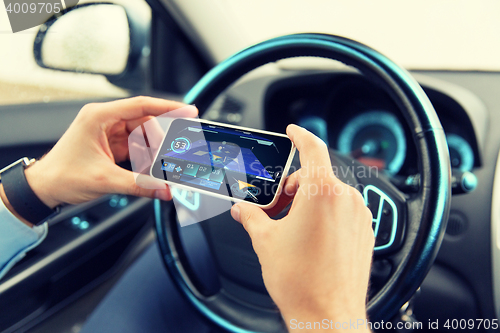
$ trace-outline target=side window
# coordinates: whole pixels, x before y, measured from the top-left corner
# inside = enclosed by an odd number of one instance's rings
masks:
[[[46,24],[14,33],[1,33],[0,38],[0,105],[35,103],[48,103],[53,101],[126,97],[132,94],[147,94],[154,90],[178,95],[186,93],[207,71],[213,65],[186,36],[163,6],[154,1],[149,1],[152,6],[159,6],[154,13],[146,0],[113,0],[114,5],[107,3],[96,4],[91,0],[81,0],[76,7],[58,18],[51,18]],[[10,32],[11,28],[6,11],[0,10],[0,30]],[[122,62],[126,65],[124,73],[116,70]],[[117,50],[125,50],[121,55]]]
[[[53,24],[58,33],[46,33],[47,40],[50,40],[51,46],[59,46],[47,52],[47,67],[54,67],[54,63],[66,66],[66,71],[43,68],[38,64],[34,55],[34,44],[41,26],[38,26],[14,33],[12,33],[8,15],[4,7],[0,11],[0,75],[0,105],[13,104],[38,103],[68,100],[103,98],[116,98],[129,96],[132,90],[118,81],[108,80],[104,75],[73,72],[71,60],[79,58],[94,59],[94,64],[106,64],[96,54],[99,47],[105,45],[105,41],[100,44],[81,43],[92,33],[91,26],[113,26],[112,18],[105,13],[101,15],[91,15],[93,22],[86,22],[78,19],[77,15],[66,21],[71,23],[63,26],[62,19],[67,15],[72,15],[73,11],[65,14]],[[112,0],[116,4],[125,6],[128,12],[140,12],[143,18],[145,17],[148,25],[151,19],[151,9],[145,0],[132,1],[122,0]],[[92,1],[86,0],[80,0],[77,6],[83,6]],[[100,66],[100,70],[105,73],[108,68]],[[113,36],[102,36],[109,41]],[[62,35],[73,36],[64,40]],[[61,21],[59,29],[55,26]],[[145,86],[145,82],[141,82],[141,86]],[[112,62],[107,63],[112,67]]]

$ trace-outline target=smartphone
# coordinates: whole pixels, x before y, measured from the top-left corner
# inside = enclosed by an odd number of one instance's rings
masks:
[[[178,118],[173,120],[166,132],[165,136],[151,168],[151,176],[182,188],[237,202],[244,201],[266,208],[272,207],[276,202],[291,164],[295,151],[294,145],[286,135],[197,119]]]

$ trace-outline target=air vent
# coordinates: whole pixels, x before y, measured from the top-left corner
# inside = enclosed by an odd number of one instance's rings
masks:
[[[446,234],[450,236],[459,236],[463,234],[467,230],[468,226],[467,218],[461,213],[456,211],[451,211],[450,214],[446,230]]]
[[[221,110],[225,112],[241,112],[243,107],[242,102],[241,102],[233,97],[227,95],[225,99],[224,100]]]
[[[222,96],[216,99],[213,104],[207,112],[204,118],[210,120],[228,123],[238,124],[242,119],[242,112],[244,108],[244,103],[231,96],[227,95],[222,97]]]

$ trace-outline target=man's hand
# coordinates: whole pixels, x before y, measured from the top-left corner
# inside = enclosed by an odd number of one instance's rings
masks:
[[[232,216],[243,225],[251,237],[253,246],[259,258],[262,268],[264,282],[272,298],[280,309],[288,325],[292,319],[302,322],[310,322],[328,319],[338,322],[362,319],[366,319],[366,301],[372,255],[375,240],[371,225],[372,216],[358,191],[337,179],[333,173],[327,148],[321,140],[306,130],[291,124],[287,129],[287,134],[299,150],[302,168],[287,178],[284,188],[286,200],[294,200],[287,216],[279,220],[272,220],[261,208],[245,203],[240,203],[232,207]]]
[[[198,114],[196,107],[187,107],[183,103],[147,97],[136,97],[105,103],[95,103],[84,106],[66,132],[48,154],[25,171],[28,182],[37,196],[48,206],[53,207],[63,203],[76,204],[88,201],[109,193],[118,193],[162,199],[167,200],[171,199],[171,194],[167,185],[163,183],[162,189],[146,189],[137,185],[133,173],[118,166],[115,164],[128,159],[128,136],[133,129],[156,116],[184,107],[185,111],[182,116],[187,117],[194,117]]]

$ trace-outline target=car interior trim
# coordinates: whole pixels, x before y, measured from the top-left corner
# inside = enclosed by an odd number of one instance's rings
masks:
[[[491,243],[492,277],[495,309],[497,318],[500,318],[500,151],[497,160],[494,178],[491,207]]]
[[[141,209],[150,204],[150,199],[146,198],[142,198],[137,200],[124,210],[117,213],[89,230],[89,232],[84,234],[76,240],[65,245],[33,265],[16,275],[5,279],[0,285],[0,294],[35,275],[38,271],[42,269],[84,243],[88,241],[107,230],[122,222],[122,217],[127,215],[127,213]]]

